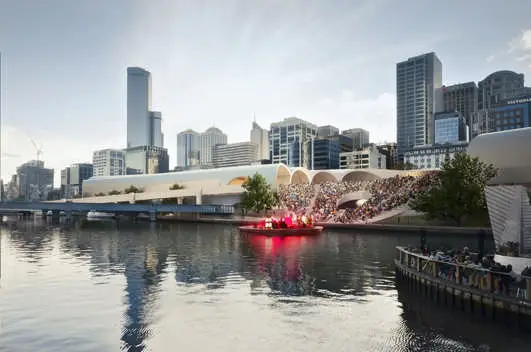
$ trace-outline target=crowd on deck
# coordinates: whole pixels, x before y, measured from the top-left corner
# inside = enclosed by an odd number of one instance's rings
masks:
[[[418,177],[409,176],[405,177],[397,176],[390,178],[361,182],[332,182],[328,181],[317,185],[301,184],[284,185],[279,188],[279,199],[286,208],[299,214],[312,213],[317,222],[332,222],[347,223],[366,222],[385,211],[391,210],[407,203],[419,194],[433,186],[438,180],[436,172],[428,172]],[[338,202],[344,195],[357,191],[368,191],[371,197],[358,206],[346,209],[338,209]]]
[[[503,294],[520,298],[526,296],[526,283],[523,279],[527,277],[531,277],[531,267],[527,267],[519,274],[514,271],[511,264],[503,265],[494,260],[494,254],[489,254],[483,255],[472,251],[466,246],[462,249],[455,249],[445,250],[441,249],[433,250],[429,250],[426,246],[423,250],[416,247],[403,248],[409,252],[419,254],[427,257],[429,261],[439,262],[437,272],[433,274],[442,279],[457,282],[463,285],[487,290],[488,284],[485,277],[488,272],[492,273],[492,290],[497,293]],[[462,268],[458,275],[454,265],[458,265]],[[422,266],[426,266],[426,261]],[[451,265],[444,265],[446,263]]]

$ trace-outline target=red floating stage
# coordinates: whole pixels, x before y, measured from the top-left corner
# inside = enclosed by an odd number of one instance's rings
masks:
[[[314,226],[311,218],[306,216],[298,217],[293,216],[291,217],[285,217],[278,220],[273,218],[268,218],[254,224],[239,227],[240,232],[254,235],[275,236],[290,236],[313,235],[319,235],[323,230],[323,226]]]

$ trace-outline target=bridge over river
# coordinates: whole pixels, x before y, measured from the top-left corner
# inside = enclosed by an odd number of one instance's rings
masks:
[[[153,203],[149,204],[105,203],[60,202],[2,202],[0,205],[0,214],[17,213],[28,214],[41,211],[44,215],[51,211],[54,216],[59,217],[62,211],[68,217],[75,213],[87,213],[92,211],[96,212],[137,215],[140,214],[149,214],[150,220],[155,221],[157,214],[166,213],[186,213],[216,215],[232,215],[234,212],[234,206],[230,205],[204,205],[172,204],[163,204]]]

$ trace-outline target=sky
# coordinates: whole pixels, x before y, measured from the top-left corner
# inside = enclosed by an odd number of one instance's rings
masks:
[[[163,131],[172,169],[176,162],[176,133],[188,128],[202,132],[214,124],[226,133],[230,142],[248,141],[254,114],[262,128],[290,116],[296,116],[319,125],[331,124],[343,129],[362,127],[369,131],[372,142],[396,141],[395,63],[433,50],[443,63],[443,83],[447,85],[484,79],[490,73],[504,69],[526,74],[526,85],[531,85],[531,0],[496,1],[360,0],[86,0],[0,0],[0,30],[2,121],[2,178],[8,181],[18,165],[37,156],[32,138],[42,150],[41,159],[55,170],[55,183],[59,183],[60,169],[77,162],[90,162],[94,150],[105,148],[124,148],[126,141],[126,67],[141,66],[151,72],[153,109],[163,113]]]

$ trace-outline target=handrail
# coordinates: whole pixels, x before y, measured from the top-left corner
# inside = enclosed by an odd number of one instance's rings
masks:
[[[459,285],[473,288],[485,293],[494,294],[516,300],[531,302],[531,277],[521,276],[516,280],[508,273],[494,271],[487,268],[473,266],[469,264],[449,262],[434,259],[424,255],[407,250],[403,247],[398,246],[397,249],[399,253],[399,263],[417,272]]]

